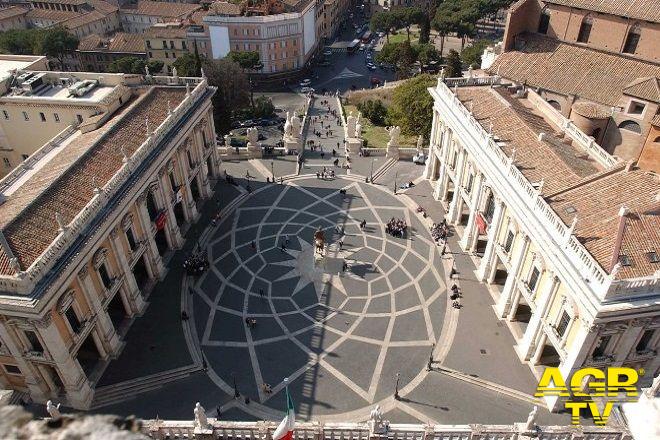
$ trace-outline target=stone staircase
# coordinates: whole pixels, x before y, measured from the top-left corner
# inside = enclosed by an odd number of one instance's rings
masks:
[[[151,375],[129,380],[106,386],[96,388],[94,397],[90,409],[96,409],[113,404],[134,398],[139,394],[157,389],[164,385],[187,377],[199,371],[203,370],[202,366],[197,364],[192,364],[186,366],[158,373]]]
[[[373,181],[370,183],[373,183],[386,174],[397,162],[397,160],[395,159],[390,158],[380,167],[374,172],[373,177]]]

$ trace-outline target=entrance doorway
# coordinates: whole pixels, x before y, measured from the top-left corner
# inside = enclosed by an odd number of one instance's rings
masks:
[[[137,261],[134,266],[132,271],[139,289],[142,292],[144,292],[145,288],[149,282],[150,278],[146,266],[146,262],[145,260],[146,256],[144,253]]]
[[[109,315],[115,329],[118,329],[123,322],[127,315],[126,310],[123,303],[121,299],[121,295],[118,291],[113,298],[109,303],[107,311]]]
[[[190,184],[192,197],[195,203],[197,203],[200,197],[200,194],[198,186],[198,176],[195,176],[191,182]]]
[[[184,214],[182,202],[179,202],[174,205],[174,213],[177,226],[181,227],[185,222],[185,214]]]
[[[162,257],[168,249],[169,248],[164,228],[158,230],[155,235],[154,238],[159,255]]]
[[[86,375],[89,376],[91,372],[102,357],[100,354],[92,336],[91,332],[80,347],[77,354],[77,359]]]

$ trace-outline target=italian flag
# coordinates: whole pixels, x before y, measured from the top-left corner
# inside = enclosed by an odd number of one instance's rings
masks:
[[[284,418],[279,425],[275,431],[273,435],[273,440],[292,440],[294,431],[295,421],[295,414],[293,402],[290,396],[288,391],[288,387],[285,388],[286,394],[287,407]]]

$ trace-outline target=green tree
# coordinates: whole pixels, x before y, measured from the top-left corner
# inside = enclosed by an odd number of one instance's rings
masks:
[[[219,134],[225,134],[229,131],[232,118],[235,114],[249,107],[249,91],[250,85],[246,74],[240,66],[236,63],[227,58],[216,60],[203,60],[203,68],[210,85],[218,88],[212,99],[214,119],[216,129]]]
[[[433,44],[420,44],[415,47],[417,54],[417,60],[423,64],[427,64],[432,61],[440,61],[441,57],[439,53]]]
[[[432,76],[424,73],[404,82],[395,89],[392,96],[392,102],[388,110],[388,117],[389,123],[400,126],[403,134],[418,136],[420,134],[429,139],[431,130],[433,109],[433,99],[426,89],[433,86],[437,80]]]
[[[177,59],[172,65],[177,68],[177,76],[188,77],[199,77],[201,73],[197,66],[198,66],[198,61],[193,53],[187,53],[177,58]]]
[[[44,30],[41,34],[41,40],[40,44],[41,52],[50,58],[56,60],[59,64],[60,69],[63,65],[63,60],[66,53],[76,50],[78,46],[79,42],[77,37],[69,33],[67,29],[63,27],[56,27]]]
[[[149,72],[152,74],[162,73],[162,72],[164,65],[163,61],[157,60],[151,60],[146,63],[146,65],[149,69]]]
[[[128,56],[126,57],[122,57],[115,60],[108,65],[108,71],[112,73],[124,73],[128,74],[132,73],[136,73],[135,70],[139,67],[139,63],[140,59],[136,57]]]
[[[410,41],[410,27],[414,24],[418,24],[422,22],[424,15],[421,9],[417,7],[408,7],[404,8],[399,8],[389,13],[394,15],[394,20],[397,25],[405,27],[407,34],[407,40]]]
[[[36,54],[42,38],[41,35],[42,31],[38,29],[13,29],[0,33],[0,52],[7,54],[28,55],[32,55]]]
[[[397,27],[397,19],[392,13],[388,12],[377,12],[372,15],[370,22],[370,30],[377,32],[384,32],[386,36],[387,43],[389,43],[389,37],[390,33],[393,28]]]
[[[459,53],[453,49],[450,50],[446,59],[447,69],[445,72],[445,77],[450,78],[462,77],[462,64]]]
[[[365,117],[369,119],[372,124],[379,126],[384,126],[386,122],[387,114],[387,109],[379,98],[378,100],[368,100],[364,102],[358,103],[357,108]]]
[[[258,118],[269,118],[275,115],[275,106],[270,98],[262,95],[258,97],[254,100],[253,117]]]
[[[472,66],[474,68],[479,68],[481,64],[481,56],[486,47],[493,43],[488,40],[477,40],[472,42],[472,44],[461,51],[460,57],[463,63],[468,66]]]
[[[431,23],[430,16],[428,11],[424,11],[423,17],[420,23],[419,22],[420,28],[419,44],[426,44],[430,42],[430,35]]]
[[[408,40],[397,43],[386,43],[376,57],[377,61],[395,65],[397,72],[397,76],[400,78],[406,78],[410,76],[413,65],[417,59],[417,53]]]
[[[259,53],[255,51],[229,51],[228,58],[238,64],[242,68],[247,70],[258,69],[260,68],[261,64]]]

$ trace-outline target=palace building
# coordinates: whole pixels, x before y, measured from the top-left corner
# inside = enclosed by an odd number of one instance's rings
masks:
[[[583,367],[628,366],[648,372],[639,380],[642,385],[649,383],[660,370],[660,232],[660,183],[658,175],[609,154],[534,91],[506,82],[499,77],[442,79],[429,90],[435,102],[430,149],[425,175],[434,188],[433,197],[447,208],[447,220],[458,232],[460,247],[474,257],[478,278],[488,285],[496,304],[496,313],[509,327],[517,343],[515,347],[519,356],[538,375],[548,366],[559,367],[564,378]],[[559,409],[557,397],[546,398],[550,409]]]
[[[210,180],[219,173],[211,101],[214,90],[205,79],[115,74],[19,71],[11,78],[15,86],[3,92],[0,107],[13,119],[53,117],[52,111],[39,110],[66,102],[81,113],[81,118],[60,117],[59,131],[0,181],[0,386],[26,392],[37,403],[56,398],[77,409],[89,408],[102,363],[117,356],[122,350],[122,336],[132,319],[144,312],[152,286],[164,276],[170,251],[182,247],[185,229],[199,218],[197,206],[212,195]],[[89,104],[100,99],[102,106]]]

